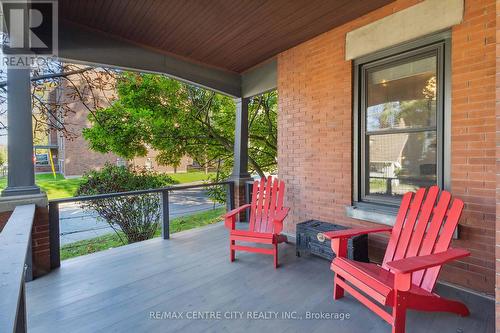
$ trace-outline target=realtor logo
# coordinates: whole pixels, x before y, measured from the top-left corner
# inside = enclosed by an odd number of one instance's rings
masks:
[[[4,58],[11,58],[16,55],[17,62],[35,58],[35,56],[41,57],[53,56],[57,55],[57,1],[51,1],[1,0],[2,30],[2,49]],[[7,61],[3,59],[4,63],[12,65],[11,61]]]

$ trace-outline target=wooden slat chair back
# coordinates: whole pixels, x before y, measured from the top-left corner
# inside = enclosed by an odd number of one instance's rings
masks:
[[[405,333],[405,321],[407,309],[450,312],[466,317],[470,312],[463,303],[441,297],[433,292],[441,267],[448,262],[471,255],[467,250],[449,248],[455,230],[458,224],[464,204],[460,199],[451,200],[451,194],[445,190],[440,192],[438,186],[432,186],[427,191],[423,188],[414,193],[410,192],[404,195],[393,227],[361,228],[324,233],[324,238],[331,239],[332,249],[338,256],[332,260],[331,268],[334,272],[334,300],[341,299],[344,295],[344,291],[348,292],[386,321],[391,324],[393,333]],[[383,261],[381,265],[357,262],[346,258],[348,239],[354,236],[380,232],[390,232],[391,234]],[[387,312],[383,306],[392,307],[392,312]]]
[[[419,189],[416,193],[408,192],[403,197],[400,209],[387,247],[382,266],[389,270],[387,263],[401,259],[438,253],[447,250],[459,221],[464,203],[459,199],[454,199],[449,209],[451,194],[446,191],[442,191],[438,199],[439,190],[438,186],[431,186],[427,192],[425,188]],[[441,266],[414,272],[412,276],[412,283],[428,291],[433,291]]]
[[[287,241],[287,237],[281,234],[283,227],[283,222],[288,213],[289,208],[283,207],[285,192],[285,182],[269,177],[254,181],[252,192],[252,200],[251,204],[241,206],[230,212],[225,215],[225,222],[226,226],[230,231],[230,262],[235,261],[235,251],[244,251],[264,254],[273,255],[275,268],[278,267],[278,244]],[[238,214],[246,209],[250,209],[249,224],[247,230],[236,229],[235,221]],[[254,247],[238,245],[237,241],[272,245],[272,248]]]
[[[275,226],[273,222],[276,212],[280,212],[283,207],[285,188],[284,182],[277,179],[273,181],[273,177],[268,177],[266,181],[254,181],[253,186],[249,222],[249,230],[256,232],[267,233],[273,233]],[[281,230],[277,230],[277,234],[281,232]]]

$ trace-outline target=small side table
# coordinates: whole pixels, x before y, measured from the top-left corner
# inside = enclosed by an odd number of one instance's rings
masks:
[[[331,244],[330,240],[325,240],[324,242],[320,242],[317,237],[318,233],[349,229],[346,227],[331,223],[315,220],[310,220],[304,222],[298,223],[296,227],[296,252],[297,256],[301,256],[304,253],[310,253],[331,261],[335,256],[335,255],[331,248]],[[354,260],[364,262],[369,262],[368,255],[368,235],[361,235],[350,238],[348,242],[348,258]]]

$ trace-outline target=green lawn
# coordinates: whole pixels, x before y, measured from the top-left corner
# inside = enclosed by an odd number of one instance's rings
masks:
[[[36,184],[42,188],[47,194],[49,199],[56,199],[70,197],[74,196],[75,193],[81,178],[64,178],[62,174],[57,174],[55,179],[52,174],[38,174],[36,177]],[[191,172],[185,173],[171,174],[170,176],[180,184],[185,183],[207,180],[211,174],[206,175],[204,172]],[[0,177],[0,190],[5,189],[7,181],[6,177]]]
[[[200,172],[195,172],[180,173],[174,174],[169,174],[169,176],[180,183],[187,183],[199,181],[203,181],[208,180],[209,177],[214,175],[214,173],[210,173],[206,174],[204,172]]]
[[[43,190],[48,194],[48,198],[52,199],[70,197],[74,195],[80,181],[80,178],[75,178],[65,179],[61,174],[57,174],[55,179],[52,174],[37,174],[36,177],[36,184]],[[6,186],[7,180],[5,176],[0,179],[0,189],[4,189]]]
[[[65,245],[61,247],[61,260],[67,259],[104,250],[124,245],[121,241],[119,236],[114,233]],[[206,225],[215,223],[221,221],[221,216],[225,213],[226,209],[222,207],[216,209],[183,217],[180,217],[170,220],[170,232],[172,233],[187,230]],[[158,230],[154,236],[158,238],[161,234],[161,230]]]

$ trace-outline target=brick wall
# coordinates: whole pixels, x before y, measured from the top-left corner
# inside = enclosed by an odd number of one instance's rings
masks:
[[[33,277],[38,277],[50,272],[50,251],[48,207],[37,207],[35,213],[35,217],[32,230],[32,250],[33,272]]]
[[[500,201],[500,38],[496,37],[496,94],[495,92],[496,99],[496,103],[495,107],[496,111],[496,156],[496,200],[497,204],[496,209],[496,246],[495,250],[496,256],[496,283],[495,287],[496,299],[496,324],[497,332],[500,331],[500,205],[498,204]],[[497,36],[500,36],[500,0],[496,0],[496,22]]]
[[[415,0],[399,0],[278,55],[278,87],[279,93],[278,150],[279,175],[287,184],[287,204],[293,209],[286,223],[286,231],[293,233],[297,222],[312,218],[316,218],[348,225],[370,225],[370,223],[346,218],[344,207],[351,204],[352,192],[351,178],[352,170],[352,63],[345,60],[345,36],[347,32],[420,2]],[[468,248],[472,253],[471,257],[447,266],[442,272],[440,279],[493,295],[495,282],[494,232],[495,228],[495,191],[496,187],[495,170],[495,64],[495,0],[465,0],[464,22],[452,29],[452,176],[451,189],[454,195],[463,199],[466,205],[461,223],[461,238],[453,245]],[[382,236],[370,236],[370,254],[374,260],[380,260],[385,248],[386,239]]]
[[[88,119],[89,111],[81,101],[65,94],[65,83],[56,91],[60,104],[67,104],[72,111],[66,114],[64,118],[65,126],[74,136],[70,139],[60,137],[59,144],[60,149],[59,154],[59,158],[62,164],[62,171],[65,176],[78,176],[83,174],[87,171],[101,168],[107,163],[116,164],[117,156],[111,153],[105,154],[100,153],[90,150],[89,145],[82,135],[82,129],[90,127],[90,123]],[[106,99],[104,95],[99,99],[101,108],[109,105],[108,100],[114,99],[111,93]],[[85,87],[87,83],[82,80],[74,80],[75,85],[77,85],[81,91],[86,91]],[[73,92],[70,89],[69,93]]]
[[[174,172],[184,173],[188,171],[188,166],[193,164],[193,159],[185,155],[181,160],[179,165],[175,168],[170,165],[159,165],[156,159],[158,152],[154,150],[149,150],[146,157],[137,157],[133,159],[133,160],[129,162],[139,167],[145,167],[147,163],[146,163],[148,159],[151,159],[152,170],[156,172],[169,173],[176,173]]]

